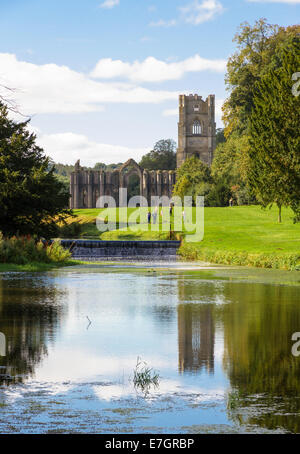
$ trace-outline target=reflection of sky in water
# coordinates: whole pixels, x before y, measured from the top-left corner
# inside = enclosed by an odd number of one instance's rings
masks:
[[[128,379],[132,376],[138,355],[150,366],[159,371],[162,380],[158,392],[199,392],[205,390],[224,390],[228,385],[222,369],[223,338],[221,332],[216,332],[215,359],[214,375],[208,375],[204,369],[200,373],[178,374],[178,318],[177,311],[178,299],[178,282],[176,277],[169,279],[164,276],[151,276],[124,274],[77,274],[75,280],[73,274],[68,282],[68,292],[67,297],[68,315],[54,343],[48,351],[48,355],[36,369],[35,380],[52,382],[63,381],[90,381],[123,382],[97,391],[97,395],[106,399],[112,396],[125,395],[133,391]],[[57,278],[56,286],[65,285],[65,279]],[[90,327],[87,317],[92,321]]]
[[[27,326],[26,337],[21,331],[20,342],[33,342],[37,332],[47,350],[36,353],[31,372],[22,383],[0,388],[0,403],[4,404],[0,421],[0,432],[11,431],[57,431],[60,426],[64,431],[94,432],[127,431],[168,433],[187,432],[193,430],[222,432],[239,430],[240,422],[236,422],[226,406],[233,382],[235,387],[245,371],[239,367],[251,362],[252,346],[247,344],[247,330],[255,319],[262,324],[265,308],[270,302],[275,304],[275,296],[291,311],[297,288],[275,290],[270,286],[229,284],[226,280],[203,278],[178,272],[167,274],[158,269],[137,272],[125,271],[103,272],[99,269],[69,269],[45,274],[27,275],[12,275],[13,279],[5,278],[5,285],[0,288],[0,312],[4,324],[0,331],[15,325]],[[132,379],[138,356],[161,375],[160,384],[145,398],[133,388]],[[241,379],[241,389],[248,377],[246,368],[246,378]],[[24,359],[32,362],[23,353],[22,362],[24,368]],[[269,429],[268,424],[262,423],[262,430]],[[257,422],[252,422],[252,428],[258,428]],[[30,414],[27,424],[24,414]],[[9,311],[14,301],[14,311]],[[9,424],[16,428],[7,429]],[[266,371],[270,374],[271,366]]]

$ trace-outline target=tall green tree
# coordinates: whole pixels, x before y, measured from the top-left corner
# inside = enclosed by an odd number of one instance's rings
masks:
[[[194,203],[197,196],[202,196],[207,197],[212,188],[213,180],[211,175],[210,168],[205,164],[198,158],[193,156],[193,157],[187,159],[176,172],[176,183],[174,187],[173,194],[182,198],[182,200],[184,196],[192,196]],[[206,201],[205,199],[205,204],[207,205]]]
[[[171,139],[163,139],[155,143],[153,150],[143,156],[139,164],[143,168],[150,170],[176,170],[176,142]]]
[[[225,135],[224,132],[224,128],[217,128],[216,131],[216,146],[217,146],[222,143],[225,143],[226,141]]]
[[[260,203],[265,207],[275,202],[279,209],[279,222],[281,222],[281,206],[291,206],[295,213],[295,220],[299,219],[300,209],[300,137],[299,133],[300,119],[300,98],[293,93],[293,74],[299,70],[300,58],[300,37],[293,37],[281,50],[276,58],[281,62],[281,66],[266,73],[257,85],[254,100],[254,108],[250,117],[250,145],[249,152],[250,164],[249,181]]]
[[[285,28],[277,25],[272,25],[267,23],[266,19],[260,19],[252,26],[246,22],[242,24],[234,38],[234,41],[237,45],[237,50],[228,60],[226,77],[225,81],[229,95],[223,106],[223,118],[225,126],[225,134],[227,137],[233,132],[241,134],[248,134],[249,124],[249,117],[254,107],[254,98],[256,91],[256,87],[261,78],[271,70],[280,67],[281,63],[278,54],[282,46],[292,37],[296,37],[300,32],[300,26],[297,25]]]
[[[211,169],[215,184],[215,192],[220,195],[218,197],[220,205],[228,205],[229,198],[233,197],[238,206],[255,202],[255,199],[251,196],[247,181],[249,161],[248,155],[249,139],[245,134],[241,136],[234,131],[225,142],[219,144],[215,151]]]
[[[49,237],[57,234],[57,222],[72,213],[67,209],[69,194],[63,183],[56,178],[54,166],[49,166],[49,159],[45,155],[43,151],[36,143],[36,136],[28,130],[28,121],[17,123],[9,118],[7,106],[0,102],[0,225],[0,231],[9,236],[16,234],[34,234],[41,236]]]

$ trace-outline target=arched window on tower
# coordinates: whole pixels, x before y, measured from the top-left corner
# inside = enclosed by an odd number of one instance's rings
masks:
[[[201,125],[199,120],[195,120],[193,124],[193,134],[195,135],[199,135],[203,132],[202,131]]]

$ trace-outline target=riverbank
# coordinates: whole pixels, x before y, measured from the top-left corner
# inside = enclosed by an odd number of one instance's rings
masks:
[[[294,270],[300,270],[300,253],[292,254],[278,254],[256,253],[251,253],[240,251],[224,251],[204,248],[201,244],[198,243],[194,244],[183,244],[178,251],[182,259],[191,261],[198,260],[218,264],[241,266],[247,266],[259,268],[267,268],[293,271]]]
[[[0,272],[15,271],[46,271],[55,268],[68,265],[77,264],[73,259],[72,261],[70,251],[62,247],[59,241],[55,241],[50,244],[41,241],[37,241],[29,236],[17,236],[10,238],[4,237],[0,231]]]
[[[218,264],[287,270],[300,270],[300,224],[293,224],[293,212],[287,208],[282,210],[282,224],[277,223],[277,209],[263,210],[257,206],[238,206],[240,207],[205,208],[205,225],[203,242],[187,243],[185,239],[185,232],[172,232],[172,239],[169,232],[162,232],[162,219],[159,219],[160,231],[131,230],[126,228],[121,228],[118,217],[119,211],[117,211],[117,229],[100,234],[96,226],[96,218],[102,210],[98,209],[74,210],[76,215],[75,222],[81,224],[82,232],[80,238],[115,241],[139,241],[179,239],[183,238],[182,244],[178,252],[180,258],[189,261],[201,261]],[[64,254],[70,255],[66,249],[62,251],[57,244],[55,250],[50,249],[52,258],[50,263],[34,259],[32,255],[24,263],[18,263],[11,259],[0,265],[0,271],[45,271],[62,266],[79,264],[66,255],[64,260],[60,260]],[[19,261],[20,257],[19,251],[15,256]],[[129,209],[130,215],[135,209]],[[70,222],[74,222],[74,218],[70,218]],[[19,249],[23,248],[22,242]]]
[[[282,211],[282,224],[277,223],[278,212],[276,207],[264,211],[258,206],[238,206],[236,207],[205,208],[205,225],[203,241],[196,243],[188,243],[184,242],[179,250],[179,256],[186,260],[198,260],[220,264],[291,270],[300,269],[300,224],[294,224],[292,211],[284,207]],[[107,240],[146,240],[167,239],[167,232],[133,231],[125,228],[103,233],[100,239]],[[102,211],[98,209],[82,210],[74,211],[83,224],[83,237],[88,237],[90,233],[92,238],[100,237],[95,224],[96,217]],[[174,232],[174,236],[184,236],[184,232]]]
[[[229,265],[250,266],[262,268],[293,270],[300,268],[300,224],[294,224],[292,218],[292,211],[288,209],[283,210],[283,220],[280,225],[277,221],[277,211],[275,207],[269,210],[263,210],[257,206],[244,206],[242,207],[205,209],[205,235],[202,243],[183,243],[180,249],[180,256],[186,260],[201,260],[213,263]]]
[[[35,262],[24,264],[0,263],[0,273],[7,272],[41,272],[50,271],[59,268],[69,266],[73,266],[82,264],[86,263],[75,260],[69,260],[65,262],[49,263],[45,263]]]

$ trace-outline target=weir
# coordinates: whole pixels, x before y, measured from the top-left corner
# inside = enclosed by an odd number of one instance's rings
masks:
[[[180,241],[109,241],[87,240],[61,240],[61,245],[65,248],[70,249],[73,259],[91,261],[115,259],[130,260],[148,260],[152,259],[161,260],[175,260],[177,251],[180,245]]]

